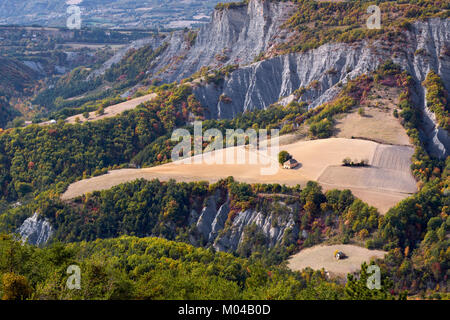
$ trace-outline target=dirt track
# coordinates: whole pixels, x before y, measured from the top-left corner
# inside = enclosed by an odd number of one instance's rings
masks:
[[[67,118],[65,122],[72,123],[76,123],[77,118],[81,121],[79,122],[95,121],[107,118],[113,117],[122,113],[127,110],[130,110],[135,108],[142,103],[153,99],[157,96],[154,93],[143,96],[121,103],[104,108],[104,115],[96,115],[96,112],[90,112],[88,120],[81,114],[75,115]]]
[[[353,245],[340,245],[324,246],[320,245],[305,249],[293,256],[288,261],[288,266],[291,270],[300,271],[308,267],[312,268],[314,270],[321,270],[322,268],[334,275],[344,276],[348,273],[352,273],[360,270],[361,264],[364,262],[370,262],[372,257],[379,258],[383,258],[387,252],[376,250],[371,250]],[[333,253],[337,250],[344,252],[348,257],[342,260],[336,260]]]

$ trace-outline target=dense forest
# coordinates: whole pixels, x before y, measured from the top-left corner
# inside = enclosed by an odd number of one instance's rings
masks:
[[[3,128],[11,121],[16,117],[20,115],[18,111],[11,107],[7,98],[3,96],[4,97],[0,97],[0,131],[2,127]]]
[[[0,290],[3,299],[31,298],[36,299],[234,299],[328,299],[394,299],[389,290],[392,284],[383,274],[381,290],[369,290],[365,285],[368,275],[364,264],[360,279],[350,278],[346,286],[326,279],[324,272],[307,269],[301,272],[293,272],[282,266],[265,267],[259,263],[236,257],[232,255],[157,238],[147,238],[125,237],[64,245],[59,242],[45,248],[38,248],[27,245],[22,245],[7,236],[0,236],[0,270],[3,285]],[[84,270],[81,280],[82,290],[68,290],[65,285],[69,277],[65,270],[74,263]]]
[[[428,74],[426,79],[423,84],[427,91],[426,99],[428,108],[434,113],[437,119],[439,126],[444,129],[450,132],[450,103],[448,94],[445,89],[444,84],[442,80],[434,71],[428,72]]]
[[[294,91],[295,100],[286,105],[276,103],[264,110],[246,112],[230,120],[209,119],[208,108],[199,103],[193,93],[193,87],[207,85],[219,86],[239,65],[230,65],[216,69],[204,67],[187,79],[169,84],[161,84],[149,71],[168,45],[155,49],[150,46],[128,52],[122,60],[100,75],[92,78],[91,67],[105,59],[107,54],[62,76],[52,78],[52,86],[35,94],[31,102],[40,107],[33,124],[22,128],[23,121],[12,121],[19,113],[10,107],[9,97],[19,90],[34,95],[36,73],[12,59],[0,58],[0,70],[10,76],[0,79],[0,128],[0,147],[0,297],[6,299],[404,299],[408,296],[433,299],[448,299],[450,251],[450,159],[435,159],[427,153],[428,147],[421,136],[422,112],[412,101],[413,81],[411,76],[391,61],[386,61],[376,71],[339,84],[341,92],[331,101],[310,110],[300,97],[320,83],[315,81]],[[170,139],[174,128],[184,128],[193,133],[192,121],[202,121],[203,130],[217,128],[224,134],[227,129],[278,129],[284,134],[301,132],[308,139],[324,139],[334,136],[338,116],[357,110],[367,99],[373,86],[394,87],[401,90],[394,115],[404,127],[415,149],[411,169],[417,181],[418,192],[390,209],[385,215],[358,199],[348,190],[324,190],[316,181],[294,187],[276,184],[242,184],[229,177],[216,183],[198,182],[184,183],[138,180],[66,201],[59,198],[74,181],[104,174],[113,169],[149,167],[169,162],[175,142]],[[383,12],[384,30],[365,29],[367,1],[333,2],[297,0],[298,10],[282,27],[293,31],[289,39],[276,46],[274,53],[262,53],[254,60],[261,60],[273,54],[303,52],[329,42],[352,42],[364,39],[401,39],[401,31],[410,28],[412,21],[433,17],[449,18],[449,4],[438,0],[377,1]],[[210,198],[219,195],[218,207],[229,201],[230,210],[220,236],[229,231],[236,217],[247,209],[280,216],[292,209],[295,228],[289,229],[274,247],[256,225],[247,226],[236,250],[228,253],[216,252],[213,243],[201,234],[190,217],[201,212]],[[367,248],[387,251],[385,258],[370,262],[381,266],[383,285],[381,290],[367,290],[367,264],[355,275],[349,274],[346,283],[328,277],[324,270],[292,272],[286,266],[286,259],[301,250],[319,244],[353,244]],[[427,107],[434,113],[440,128],[449,131],[449,98],[442,79],[431,70],[422,84],[426,90]],[[69,116],[102,109],[135,96],[154,93],[157,97],[115,117],[92,122],[70,124],[63,121]],[[38,248],[19,241],[14,234],[26,219],[35,213],[51,224],[54,232],[48,245]],[[67,267],[74,264],[83,268],[82,290],[66,289]],[[99,30],[76,33],[76,37],[92,42],[106,36]],[[217,11],[245,6],[247,1],[218,4]],[[184,33],[185,46],[193,45],[198,33],[190,31]],[[45,119],[57,119],[57,123],[44,126],[35,123]],[[61,52],[56,50],[48,59],[62,60]],[[123,42],[122,36],[115,34],[113,42]],[[222,94],[219,99],[226,102],[228,97]],[[50,41],[54,49],[58,41]]]
[[[39,211],[42,216],[48,219],[56,230],[54,238],[63,242],[90,241],[100,238],[112,238],[124,235],[140,236],[157,236],[172,240],[191,242],[196,238],[195,244],[208,244],[190,223],[190,213],[194,210],[200,213],[209,198],[219,191],[222,196],[221,206],[228,197],[231,209],[225,225],[231,225],[236,214],[249,209],[260,211],[266,214],[277,212],[281,214],[288,212],[288,208],[280,206],[279,194],[291,196],[285,202],[295,209],[294,218],[299,227],[299,232],[286,239],[281,244],[284,248],[280,257],[273,260],[283,260],[299,248],[309,247],[325,241],[347,243],[352,240],[365,241],[376,231],[381,219],[376,209],[367,205],[354,197],[349,190],[342,191],[334,190],[323,193],[321,187],[316,182],[310,182],[303,190],[298,186],[293,188],[279,185],[250,185],[236,182],[231,177],[211,185],[205,182],[191,183],[182,183],[139,180],[79,198],[70,203],[63,202],[57,199],[45,199],[16,211],[16,215],[4,216],[0,221],[0,231],[11,231],[18,227],[21,213]],[[256,251],[268,251],[265,241],[257,246],[254,238],[249,237],[247,242],[240,244],[238,251],[245,257]],[[307,231],[308,237],[302,239],[301,234]]]

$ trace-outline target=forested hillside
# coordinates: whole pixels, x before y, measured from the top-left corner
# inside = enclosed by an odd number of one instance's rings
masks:
[[[149,34],[145,41],[119,54],[111,47],[96,46],[95,39],[105,39],[107,31],[85,29],[77,35],[96,47],[84,54],[57,46],[65,42],[47,37],[47,43],[23,38],[24,45],[12,50],[24,30],[11,30],[0,58],[0,294],[3,299],[420,299],[449,299],[450,236],[449,76],[450,64],[449,3],[441,0],[377,1],[382,13],[382,30],[368,30],[366,24],[369,1],[251,0],[217,4],[212,21],[201,28]],[[74,182],[100,176],[108,178],[110,170],[138,171],[170,163],[176,141],[171,139],[175,128],[194,133],[193,121],[201,121],[203,132],[213,128],[225,136],[228,129],[279,130],[286,140],[299,142],[334,141],[362,141],[373,147],[373,159],[380,148],[400,150],[401,158],[388,153],[386,174],[394,176],[394,167],[407,157],[401,176],[411,182],[412,188],[405,191],[383,186],[378,190],[323,182],[324,171],[303,178],[305,160],[298,156],[298,168],[282,169],[303,183],[278,184],[273,181],[221,176],[212,182],[162,179],[110,181],[99,191],[63,198]],[[383,258],[363,260],[381,267],[382,289],[372,291],[365,286],[368,275],[366,262],[353,274],[339,276],[320,268],[295,271],[287,267],[288,258],[308,248],[344,244],[380,252]],[[363,158],[343,158],[326,167],[355,174],[366,169],[376,181],[381,165]],[[147,94],[154,98],[120,114],[99,120],[89,118],[89,111],[101,116],[107,107]],[[362,201],[357,195],[369,190],[381,197],[388,192],[400,197],[385,212]],[[69,264],[82,267],[82,290],[68,290],[65,286]],[[358,123],[372,123],[371,131],[340,137],[349,118]],[[123,45],[142,34],[116,32],[111,42]],[[395,126],[394,137],[380,141],[388,124]],[[276,156],[282,166],[291,155],[286,151]],[[67,70],[58,65],[70,57],[74,59]],[[20,5],[25,11],[35,7],[26,1]],[[209,150],[208,142],[202,139],[201,150]],[[29,235],[39,235],[33,247]],[[96,6],[99,1],[86,1],[86,6]],[[79,117],[71,123],[65,119],[70,116]],[[338,264],[335,254],[328,257]]]
[[[5,127],[8,123],[16,117],[20,115],[20,113],[16,110],[11,107],[7,98],[3,96],[4,97],[0,97],[0,130]]]
[[[141,237],[158,236],[173,240],[193,242],[200,246],[204,240],[189,223],[188,219],[192,210],[200,211],[206,199],[218,187],[231,195],[231,206],[237,210],[272,208],[269,201],[258,197],[259,193],[285,193],[294,197],[291,202],[298,202],[301,209],[296,219],[300,229],[280,246],[267,250],[264,239],[253,235],[236,252],[246,258],[251,258],[256,251],[268,265],[277,264],[296,250],[326,241],[360,241],[368,247],[392,250],[382,266],[395,280],[393,288],[397,294],[409,289],[411,295],[438,286],[446,288],[446,273],[448,269],[448,198],[442,195],[448,187],[448,165],[429,158],[416,134],[417,118],[406,93],[399,106],[399,114],[408,132],[417,144],[414,167],[417,177],[423,181],[421,191],[414,197],[402,202],[383,217],[348,193],[336,191],[323,194],[315,183],[303,189],[291,189],[281,186],[248,186],[229,182],[212,186],[202,183],[181,184],[138,181],[80,198],[69,204],[59,201],[58,196],[70,182],[85,176],[103,174],[107,169],[127,165],[131,160],[152,165],[167,161],[171,150],[168,133],[175,127],[184,125],[188,111],[203,115],[186,85],[165,85],[150,89],[159,93],[159,98],[121,116],[102,121],[73,125],[60,123],[49,127],[32,126],[3,133],[1,138],[4,155],[2,159],[4,200],[30,199],[29,194],[38,196],[37,200],[10,210],[1,217],[2,231],[12,231],[19,227],[24,218],[37,211],[51,223],[56,231],[54,239],[66,242],[83,241],[132,235]],[[362,77],[349,83],[335,102],[307,112],[304,104],[292,103],[288,107],[274,106],[267,110],[247,113],[233,120],[204,121],[205,128],[263,128],[278,127],[287,120],[299,124],[308,122],[311,136],[330,135],[335,114],[349,111],[364,96],[374,78],[381,83],[405,83],[408,77],[389,61],[373,77]],[[309,237],[299,242],[301,231],[307,231]],[[331,127],[321,125],[327,120]],[[167,112],[160,108],[166,104]]]
[[[420,0],[404,1],[378,1],[381,14],[382,29],[367,29],[366,24],[368,15],[364,5],[372,2],[363,0],[351,1],[332,1],[296,0],[299,5],[296,13],[286,22],[285,27],[295,31],[294,36],[276,48],[275,52],[281,50],[281,53],[303,51],[312,49],[329,42],[352,42],[382,38],[394,40],[394,37],[402,37],[402,30],[409,29],[414,21],[435,17],[449,18],[450,8],[448,3],[438,0],[424,1]]]
[[[66,245],[56,244],[44,249],[21,245],[2,235],[0,242],[0,269],[3,285],[0,293],[4,299],[30,298],[37,299],[217,299],[275,299],[279,300],[299,299],[303,300],[316,299],[391,299],[395,298],[387,291],[391,283],[384,277],[382,290],[369,290],[364,285],[368,274],[363,271],[361,279],[349,281],[346,286],[327,280],[323,272],[307,270],[301,273],[294,273],[282,267],[265,267],[259,263],[235,257],[230,254],[222,253],[156,238],[145,238],[125,237]],[[64,271],[72,263],[76,263],[85,270],[82,280],[83,286],[82,290],[66,290],[65,285],[67,278]]]
[[[36,72],[30,68],[23,64],[15,60],[0,57],[0,73],[2,76],[0,80],[0,95],[10,97],[15,93],[20,92],[24,92],[26,95],[26,91],[30,89],[33,84],[33,80],[36,80],[37,76]]]

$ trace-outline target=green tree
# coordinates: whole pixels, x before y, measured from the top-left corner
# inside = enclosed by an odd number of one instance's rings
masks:
[[[23,276],[12,273],[4,273],[2,279],[2,289],[3,293],[2,300],[24,300],[30,297],[31,293],[32,293],[32,289],[29,284],[27,279]]]
[[[361,269],[359,279],[348,273],[347,282],[345,286],[345,294],[348,299],[355,300],[393,300],[395,297],[389,292],[388,287],[390,287],[389,281],[386,279],[382,279],[380,274],[381,288],[379,289],[370,289],[368,285],[368,279],[372,275],[368,273],[368,265],[364,262],[361,266]],[[373,262],[371,265],[375,265]]]
[[[293,157],[288,153],[289,152],[283,150],[283,151],[280,152],[278,156],[278,160],[281,165],[282,165],[287,161]]]

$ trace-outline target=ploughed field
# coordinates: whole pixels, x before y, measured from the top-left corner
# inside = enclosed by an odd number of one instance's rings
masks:
[[[150,168],[113,170],[107,174],[79,181],[71,184],[66,192],[62,195],[62,199],[67,200],[95,191],[106,190],[120,184],[142,178],[150,180],[157,179],[164,181],[173,179],[179,182],[205,181],[214,182],[232,175],[237,181],[251,183],[278,183],[293,186],[298,184],[304,185],[309,181],[319,181],[325,190],[334,189],[350,189],[360,199],[376,207],[383,213],[400,201],[416,191],[416,183],[410,171],[411,158],[413,148],[405,146],[389,146],[366,140],[337,138],[305,141],[298,141],[281,146],[279,150],[287,150],[301,165],[293,170],[282,169],[278,163],[278,153],[275,149],[259,150],[249,147],[237,147],[206,153],[202,156],[198,156]],[[342,167],[342,160],[348,157],[354,160],[368,159],[370,167]],[[237,155],[240,151],[245,157],[245,163],[240,165],[237,161]],[[234,164],[226,163],[227,152],[233,153]],[[250,163],[250,159],[256,160],[257,163]]]
[[[411,160],[414,150],[413,148],[404,146],[397,146],[377,145],[375,152],[369,167],[354,167],[332,166],[327,167],[318,179],[318,181],[324,184],[363,188],[368,188],[382,190],[388,190],[396,192],[412,193],[416,192],[415,180],[410,171]]]

